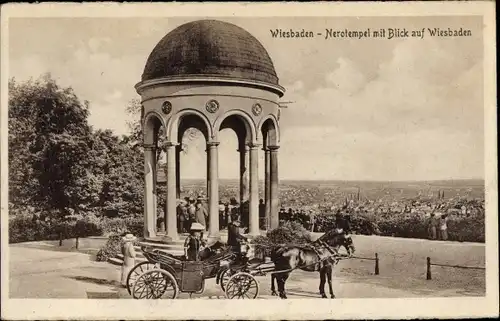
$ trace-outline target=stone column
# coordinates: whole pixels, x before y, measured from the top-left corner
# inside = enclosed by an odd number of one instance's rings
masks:
[[[158,210],[158,199],[157,195],[158,191],[157,187],[158,169],[158,149],[155,145],[152,150],[153,157],[152,160],[153,160],[151,166],[152,166],[153,174],[153,214],[154,212],[153,220],[153,224],[155,232],[158,232],[157,226]]]
[[[271,189],[270,162],[270,150],[266,147],[263,149],[265,153],[265,226],[266,230],[270,231],[271,209]]]
[[[251,144],[253,145],[249,145],[250,155],[250,184],[249,207],[249,235],[256,236],[260,234],[259,225],[259,202],[258,169],[258,145]]]
[[[179,145],[177,146],[176,147],[175,159],[176,163],[176,198],[179,199],[180,199],[181,192],[180,175],[180,155],[182,150],[182,146],[180,145]]]
[[[278,176],[278,152],[279,146],[269,146],[270,154],[270,186],[271,184],[270,193],[270,207],[271,221],[270,228],[273,229],[279,227],[279,217],[278,213],[279,209],[279,192],[278,187],[279,183]]]
[[[209,197],[209,238],[219,238],[219,218],[218,214],[219,198],[218,165],[218,142],[211,142],[207,144],[209,169],[208,171],[209,175],[208,186],[209,184],[207,193]]]
[[[247,156],[248,152],[248,148],[245,144],[238,149],[238,150],[240,157],[240,197],[239,201],[241,207],[244,202],[248,200],[249,194],[248,170],[248,160],[249,158]]]
[[[166,177],[167,183],[167,194],[166,201],[167,207],[166,230],[166,240],[177,240],[178,238],[177,230],[176,195],[176,172],[176,144],[169,142],[166,143],[167,165],[166,163],[167,169]]]
[[[154,174],[152,166],[154,162],[154,146],[150,145],[144,145],[144,180],[145,178],[144,187],[144,237],[146,238],[155,237],[156,235],[155,231],[154,212],[154,195],[153,197],[154,189],[154,180],[153,176]]]

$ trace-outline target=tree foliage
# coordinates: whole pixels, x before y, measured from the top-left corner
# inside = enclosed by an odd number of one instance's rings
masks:
[[[60,88],[49,74],[45,76],[32,83],[15,85],[22,92],[27,88],[30,94],[24,100],[25,105],[11,104],[8,109],[16,109],[28,106],[32,109],[31,118],[31,129],[35,131],[28,149],[33,159],[32,163],[33,179],[37,181],[37,190],[35,190],[35,200],[38,205],[47,209],[57,209],[61,215],[68,215],[70,210],[78,210],[83,205],[88,205],[95,201],[99,188],[99,183],[92,171],[93,163],[93,144],[91,128],[88,124],[88,103],[80,101],[76,96],[71,88]]]
[[[89,107],[88,102],[79,100],[71,88],[62,88],[48,74],[38,79],[20,83],[12,79],[9,84],[9,188],[11,207],[19,207],[33,205],[41,211],[55,213],[60,218],[77,213],[90,213],[120,215],[135,215],[142,212],[143,186],[143,168],[142,151],[133,135],[118,137],[109,130],[93,130],[88,123]]]
[[[141,121],[144,115],[139,100],[133,100],[125,107],[127,112],[134,116],[135,121],[129,122],[130,135],[117,136],[110,130],[94,130],[88,123],[89,103],[78,98],[71,87],[62,87],[48,74],[21,83],[12,78],[9,82],[9,99],[8,103],[9,129],[9,212],[18,219],[12,225],[16,240],[39,239],[57,234],[69,236],[66,230],[71,229],[76,236],[89,234],[88,227],[98,223],[83,224],[84,220],[97,217],[103,222],[108,222],[103,217],[125,217],[132,222],[138,217],[142,216],[143,208],[144,165],[142,143],[143,139]],[[25,222],[42,222],[48,231],[42,235],[33,235],[26,238],[22,235],[29,227]],[[183,135],[188,142],[201,134],[198,130],[190,129]],[[163,136],[160,132],[158,146],[163,146]],[[158,202],[162,205],[162,194]],[[156,156],[160,158],[161,148]],[[137,226],[138,232],[143,227]]]

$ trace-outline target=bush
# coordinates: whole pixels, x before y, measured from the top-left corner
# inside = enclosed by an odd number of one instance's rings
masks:
[[[474,215],[476,216],[454,217],[450,217],[448,224],[448,236],[450,240],[473,242],[485,242],[485,219],[484,215]]]
[[[350,223],[351,231],[357,234],[370,235],[376,235],[380,234],[379,228],[374,218],[368,214],[355,213],[350,215]],[[330,230],[335,227],[335,217],[332,213],[332,215],[322,215],[317,217],[315,225],[316,225],[315,230],[317,232],[325,232]]]
[[[270,231],[264,236],[259,236],[254,239],[253,242],[255,245],[255,251],[257,256],[269,256],[271,250],[275,247],[286,244],[290,244],[301,245],[306,244],[312,241],[310,234],[300,223],[294,222],[285,222],[283,225],[277,228]]]
[[[75,215],[68,217],[69,221],[67,224],[65,236],[68,238],[77,238],[92,236],[97,236],[102,235],[102,231],[100,221],[95,215],[90,214],[85,216],[81,215]]]
[[[121,249],[123,244],[121,235],[114,234],[114,235],[109,236],[109,237],[104,247],[99,250],[96,256],[96,260],[99,261],[106,261],[110,258],[115,257],[120,253],[121,253]]]
[[[415,238],[428,239],[428,217],[416,214],[408,214],[406,215],[395,215],[391,217],[386,217],[379,219],[377,223],[381,231],[381,235],[411,238]],[[485,225],[484,218],[484,213],[474,216],[448,216],[448,240],[453,241],[485,242],[485,234],[484,229]]]
[[[144,223],[142,217],[109,218],[104,217],[101,221],[102,234],[107,235],[120,234],[127,233],[131,233],[138,237],[143,237]]]
[[[144,233],[144,219],[141,217],[129,217],[124,219],[128,234],[129,233],[132,233],[134,236],[139,237],[143,237]]]
[[[361,214],[352,214],[351,217],[351,230],[357,234],[368,235],[380,235],[380,230],[376,221],[372,218],[367,215]]]
[[[56,220],[45,221],[32,219],[35,213],[23,214],[16,211],[15,215],[9,215],[9,243],[16,243],[33,241],[52,240],[58,240],[61,232],[64,239],[80,237],[95,236],[103,235],[100,226],[99,219],[93,215],[76,215],[68,217],[68,221]],[[48,216],[53,215],[53,213]]]
[[[391,236],[411,238],[428,238],[427,220],[419,215],[413,214],[404,214],[402,215],[395,215],[388,217],[379,219],[377,223],[382,235],[387,236]]]
[[[374,234],[378,235],[408,238],[413,238],[428,239],[428,222],[429,218],[424,215],[416,213],[402,213],[390,212],[388,213],[369,214],[367,213],[357,213],[351,214],[351,230],[357,234],[370,235]],[[485,242],[485,216],[483,211],[476,214],[465,216],[458,214],[448,216],[448,240],[453,241]],[[321,215],[317,217],[315,225],[315,232],[326,232],[335,226],[335,219],[334,215]]]
[[[37,224],[32,221],[32,217],[27,215],[17,215],[9,218],[9,243],[15,243],[33,241],[43,239],[42,235],[47,234],[41,224]]]

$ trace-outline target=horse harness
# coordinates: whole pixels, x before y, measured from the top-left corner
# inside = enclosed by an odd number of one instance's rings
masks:
[[[320,262],[316,262],[317,266],[317,270],[319,271],[326,266],[331,264],[335,264],[338,263],[339,259],[337,258],[338,254],[338,250],[337,250],[333,248],[324,241],[322,240],[317,240],[318,245],[322,248],[326,249],[327,253],[319,251],[318,246],[310,246],[318,256]]]

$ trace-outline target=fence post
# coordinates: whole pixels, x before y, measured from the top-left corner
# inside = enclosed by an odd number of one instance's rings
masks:
[[[375,275],[379,275],[379,262],[378,253],[375,253]]]
[[[431,272],[431,261],[430,257],[427,257],[427,269],[426,278],[427,280],[431,280],[432,279]]]

